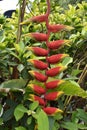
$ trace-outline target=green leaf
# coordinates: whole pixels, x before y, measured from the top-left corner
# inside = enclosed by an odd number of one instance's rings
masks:
[[[19,55],[15,54],[17,53],[11,52],[10,53],[10,54],[20,60]]]
[[[18,71],[20,72],[24,69],[24,65],[23,64],[19,64],[17,67]]]
[[[18,127],[16,127],[15,130],[25,130],[27,129],[21,126]]]
[[[19,42],[19,45],[22,51],[24,51],[25,47],[25,45],[23,41]]]
[[[25,84],[26,86],[27,80],[21,79],[14,79],[7,81],[3,82],[0,86],[0,88],[7,88],[14,89],[18,88],[21,89],[19,88],[24,88]]]
[[[87,112],[86,112],[82,109],[77,109],[77,113],[78,112],[76,116],[77,117],[81,120],[87,123]]]
[[[73,69],[72,74],[70,75],[75,76],[82,72],[82,70],[77,69]]]
[[[71,63],[73,62],[73,58],[71,57],[68,57],[64,58],[64,59],[62,63],[65,67],[66,66]]]
[[[4,124],[3,123],[3,119],[1,117],[0,119],[0,125]]]
[[[45,2],[45,0],[41,0],[41,2]]]
[[[20,120],[23,116],[25,112],[26,113],[28,110],[22,105],[24,104],[19,104],[16,108],[14,112],[14,115],[16,119],[16,121]]]
[[[55,119],[51,116],[48,117],[49,121],[49,126],[50,130],[53,130],[55,120],[53,120]]]
[[[38,125],[38,130],[49,130],[49,123],[48,118],[46,114],[43,110],[41,110],[38,115],[37,121]]]
[[[82,130],[87,130],[87,126],[86,126],[83,124],[78,124],[78,128]]]
[[[15,107],[14,105],[13,108],[12,106],[9,110],[8,108],[6,111],[5,110],[2,116],[4,122],[9,121],[13,116],[14,111]]]
[[[2,105],[0,103],[0,115],[2,110]]]
[[[27,124],[30,125],[32,121],[32,116],[30,116],[27,120]]]
[[[64,95],[75,96],[79,96],[83,98],[86,98],[87,96],[87,92],[81,88],[80,88],[79,84],[73,81],[65,81],[64,83],[60,85],[57,89],[58,91],[62,91],[66,94]]]
[[[79,130],[77,129],[87,130],[87,126],[86,126],[83,124],[79,124],[71,122],[65,122],[61,125],[64,129],[65,128],[69,130]]]
[[[38,107],[39,103],[36,101],[32,103],[31,103],[29,107],[32,111],[36,109]]]
[[[57,113],[54,117],[55,120],[60,120],[64,117],[59,113]]]
[[[69,130],[78,130],[78,127],[76,123],[70,122],[64,122],[61,126],[66,129]]]
[[[18,53],[21,53],[22,52],[21,48],[19,44],[14,44],[15,48]]]

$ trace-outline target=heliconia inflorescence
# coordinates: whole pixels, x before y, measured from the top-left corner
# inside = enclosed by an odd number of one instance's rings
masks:
[[[34,83],[32,83],[28,84],[28,88],[32,90],[33,94],[29,94],[29,100],[34,101],[38,101],[44,111],[47,114],[51,116],[55,115],[57,113],[62,113],[63,111],[55,107],[49,106],[48,108],[48,105],[52,105],[49,103],[52,101],[59,100],[57,99],[65,93],[63,91],[59,91],[55,88],[61,87],[59,86],[65,82],[65,81],[61,79],[58,79],[58,75],[67,68],[67,67],[60,64],[57,64],[66,57],[70,55],[66,54],[57,53],[52,55],[52,51],[58,52],[54,50],[56,50],[65,45],[68,45],[72,42],[69,40],[65,40],[61,39],[59,40],[49,41],[50,35],[50,33],[56,33],[60,31],[67,30],[71,31],[69,30],[74,29],[71,27],[66,25],[60,24],[52,24],[54,25],[49,24],[50,6],[50,0],[47,0],[47,12],[44,14],[37,16],[35,16],[27,20],[20,24],[22,25],[27,24],[30,22],[35,22],[40,23],[45,22],[47,30],[45,31],[48,33],[42,33],[34,32],[22,35],[25,36],[30,37],[42,43],[42,42],[46,43],[46,46],[43,48],[42,46],[38,47],[33,47],[35,46],[29,47],[26,48],[33,53],[35,54],[33,55],[40,57],[44,57],[44,61],[38,60],[34,58],[35,59],[28,59],[28,63],[29,61],[35,68],[35,70],[30,70],[29,73],[35,78]],[[42,85],[37,85],[41,83]],[[36,80],[36,84],[35,82]],[[52,91],[49,91],[50,90]]]

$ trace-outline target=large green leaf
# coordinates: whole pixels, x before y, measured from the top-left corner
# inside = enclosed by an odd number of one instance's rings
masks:
[[[14,111],[15,107],[14,106],[9,109],[5,111],[4,112],[2,116],[3,121],[6,122],[10,120],[13,116]]]
[[[65,81],[64,83],[59,86],[57,90],[59,91],[63,91],[66,95],[73,96],[79,96],[83,98],[86,98],[87,96],[87,92],[80,87],[79,84],[73,81]]]
[[[82,130],[80,129],[84,130],[87,130],[87,126],[86,126],[83,124],[79,124],[71,122],[65,122],[61,125],[64,129],[65,128],[68,130],[79,130],[77,129]]]
[[[26,86],[27,80],[21,79],[14,79],[12,80],[6,81],[1,84],[0,87],[1,88],[8,88],[13,89],[20,88],[18,89],[24,88],[25,84]]]
[[[21,126],[18,127],[16,127],[15,130],[25,130],[27,129]]]
[[[53,130],[55,119],[51,116],[48,117],[49,121],[49,126],[50,130]]]
[[[46,114],[43,110],[41,110],[38,115],[37,121],[38,123],[38,130],[49,130],[49,123],[48,118]]]
[[[27,111],[27,109],[22,105],[24,104],[19,104],[16,108],[14,112],[14,117],[15,115],[16,121],[17,121],[23,117],[24,113],[28,112]]]

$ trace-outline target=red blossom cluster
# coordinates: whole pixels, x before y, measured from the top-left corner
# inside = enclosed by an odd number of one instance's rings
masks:
[[[43,83],[43,86],[38,85],[37,83],[35,84],[28,84],[28,86],[33,92],[34,93],[29,95],[29,100],[34,101],[38,101],[39,103],[39,105],[41,105],[43,110],[49,115],[53,115],[59,112],[61,112],[63,111],[55,107],[50,106],[50,108],[48,105],[49,101],[54,101],[58,99],[64,92],[62,91],[56,91],[55,88],[56,88],[65,81],[63,80],[57,79],[56,77],[58,74],[66,69],[66,67],[62,65],[57,65],[57,63],[61,62],[62,59],[68,56],[68,54],[58,54],[50,55],[53,54],[49,52],[56,50],[57,49],[58,49],[64,45],[68,44],[71,41],[67,40],[63,40],[49,41],[50,33],[56,33],[62,30],[69,30],[73,28],[66,25],[57,24],[53,25],[49,24],[50,6],[50,0],[47,0],[47,6],[48,6],[46,14],[38,16],[36,16],[27,20],[20,24],[22,25],[27,24],[31,21],[31,22],[35,22],[39,23],[44,22],[46,23],[47,32],[46,34],[42,33],[30,33],[23,35],[29,37],[29,36],[33,38],[37,41],[41,42],[45,42],[47,48],[35,47],[28,47],[28,50],[31,50],[36,56],[40,56],[45,57],[45,61],[44,61],[33,59],[27,60],[38,70],[34,71],[32,70],[28,72],[37,80],[37,82]],[[49,77],[51,77],[55,79],[51,81],[49,81]],[[51,66],[53,63],[54,67]],[[47,90],[51,90],[51,92],[49,91]]]

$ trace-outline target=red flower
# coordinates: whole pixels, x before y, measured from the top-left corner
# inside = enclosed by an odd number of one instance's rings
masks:
[[[28,47],[26,48],[32,51],[33,51],[34,54],[38,56],[47,56],[48,54],[48,50],[38,47]]]
[[[70,42],[70,40],[58,40],[54,41],[50,42],[49,41],[48,46],[51,50],[56,49],[57,49],[63,45],[66,44],[68,45]]]
[[[44,98],[47,100],[53,101],[58,99],[64,92],[62,91],[58,91],[60,92],[51,92],[47,94],[45,94]]]
[[[46,14],[42,15],[36,16],[30,19],[31,21],[36,22],[45,22],[47,18],[47,15]]]
[[[32,21],[33,22],[45,22],[47,18],[47,15],[45,14],[43,15],[35,16],[29,19],[24,21],[25,22],[20,23],[20,25],[28,24]]]
[[[38,69],[42,70],[47,69],[48,65],[45,63],[39,60],[35,60],[32,59],[28,60],[30,62]]]
[[[66,69],[66,67],[64,66],[57,66],[59,67],[52,68],[48,70],[46,70],[46,75],[50,77],[53,77],[60,73],[62,71]]]
[[[40,105],[46,106],[44,105],[46,104],[44,100],[45,99],[43,99],[38,96],[31,94],[28,96],[30,97],[29,100],[34,101],[38,101]]]
[[[35,93],[40,94],[44,94],[46,92],[45,89],[40,86],[34,84],[30,84],[28,85]]]
[[[49,31],[55,33],[62,30],[70,30],[74,28],[66,25],[58,24],[54,24],[56,25],[49,25],[48,28]]]
[[[63,80],[53,80],[55,81],[51,81],[47,83],[45,83],[47,89],[53,89],[57,87],[59,87],[57,86],[61,84],[65,81]]]
[[[49,25],[48,27],[49,31],[55,33],[64,29],[65,29],[66,26],[64,25],[56,24],[54,25]]]
[[[46,81],[48,77],[36,71],[29,71],[30,74],[34,76],[37,80],[41,82],[45,82]]]
[[[63,58],[70,55],[66,54],[55,54],[57,55],[53,55],[49,57],[47,57],[47,62],[51,63],[49,64],[54,64],[58,62]]]
[[[50,116],[53,116],[57,113],[62,113],[63,111],[57,108],[53,107],[45,107],[47,108],[43,108],[44,112]]]
[[[48,36],[46,36],[48,35],[43,33],[39,33],[35,32],[37,33],[29,33],[22,35],[25,36],[29,36],[35,39],[35,40],[40,42],[47,41]]]

